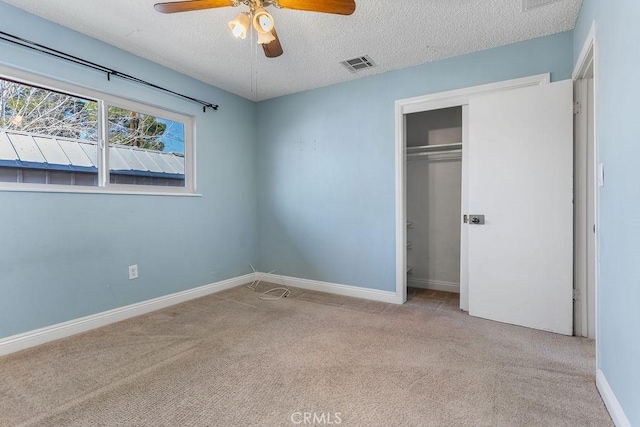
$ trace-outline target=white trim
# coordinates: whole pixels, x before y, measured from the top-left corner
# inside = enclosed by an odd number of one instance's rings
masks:
[[[588,287],[588,270],[589,266],[588,259],[589,233],[588,228],[588,176],[590,168],[587,161],[588,155],[588,111],[582,107],[579,113],[574,112],[574,264],[573,286],[574,290],[574,305],[573,309],[574,321],[574,335],[581,337],[588,337],[588,305],[589,300]],[[579,103],[584,107],[589,105],[586,101],[588,97],[588,80],[574,80],[574,103]]]
[[[596,366],[599,370],[600,353],[599,350],[598,341],[600,336],[599,327],[599,311],[598,307],[599,295],[599,274],[600,266],[599,262],[600,220],[600,189],[596,183],[595,196],[595,223],[596,227],[595,240],[595,257],[596,261],[595,268],[595,316]],[[597,36],[597,27],[594,20],[593,51],[594,76],[593,83],[593,128],[594,147],[595,153],[595,173],[597,178],[598,170],[598,165],[600,160],[599,153],[598,120],[597,108],[599,83],[599,68],[598,64],[599,52],[599,46]]]
[[[469,229],[464,222],[460,221],[461,232],[460,237],[460,285],[459,289],[460,297],[460,310],[467,312],[469,311],[469,279],[468,256],[462,256],[462,254],[468,254],[469,236]],[[461,197],[461,208],[463,213],[469,213],[469,199],[468,195],[469,183],[469,129],[468,125],[469,121],[469,106],[465,104],[462,108],[463,138],[462,158]]]
[[[286,285],[297,288],[322,292],[376,301],[390,303],[396,303],[396,294],[392,292],[346,285],[292,277],[269,273],[260,273],[256,273],[256,278],[266,282],[277,284],[281,283],[281,278]]]
[[[24,192],[47,193],[91,194],[129,195],[160,196],[195,197],[202,197],[203,195],[199,193],[179,192],[147,191],[137,191],[115,190],[110,185],[109,190],[101,190],[102,187],[92,187],[49,184],[45,187],[39,184],[17,183],[10,183],[4,182],[0,184],[0,192]]]
[[[435,290],[454,293],[460,293],[460,284],[451,282],[430,280],[422,279],[412,278],[408,280],[408,284],[413,287],[423,289]]]
[[[597,185],[594,193],[596,206],[595,219],[596,232],[595,239],[595,256],[596,260],[595,283],[595,324],[596,332],[595,336],[596,346],[596,368],[600,369],[600,349],[598,345],[600,337],[600,328],[598,318],[600,314],[598,310],[598,283],[600,279],[600,189]],[[599,73],[600,68],[598,65],[598,43],[596,22],[594,20],[593,25],[593,142],[595,153],[595,174],[598,175],[598,164],[600,161],[600,145],[598,135],[598,112],[597,108],[598,102]]]
[[[593,126],[593,165],[586,164],[585,167],[592,169],[593,176],[597,177],[597,169],[598,159],[595,106],[596,102],[596,65],[595,61],[596,47],[596,21],[593,22],[573,71],[572,77],[576,84],[576,100],[583,104],[583,114],[588,115],[587,108],[593,112],[594,124],[589,123],[588,126]],[[576,326],[576,334],[580,336],[587,336],[586,331],[592,337],[597,338],[597,274],[598,268],[597,263],[598,229],[594,237],[595,269],[594,285],[595,289],[595,317],[594,322],[596,331],[589,331],[589,305],[585,301],[589,292],[587,280],[579,280],[577,284],[582,297],[576,304],[576,311],[580,313],[579,322]],[[594,198],[593,205],[584,203],[585,210],[584,215],[588,218],[588,212],[594,208],[594,224],[598,224],[597,208],[598,204],[598,192],[597,181],[592,189]],[[589,103],[586,79],[589,78],[588,72],[592,66],[593,76],[593,102]],[[584,135],[576,131],[576,145],[581,143],[588,147],[587,141],[588,133],[586,125]],[[575,261],[577,270],[584,271],[589,267],[586,259],[577,257]],[[585,243],[575,250],[580,250],[579,256],[585,256],[589,241],[588,237]],[[584,191],[586,196],[590,190],[585,186]],[[584,141],[578,139],[581,135]],[[596,363],[598,358],[596,355]]]
[[[407,284],[406,267],[407,263],[406,250],[407,233],[406,228],[406,137],[405,129],[406,127],[406,116],[403,110],[403,105],[402,101],[396,101],[395,106],[395,128],[396,132],[395,153],[395,201],[396,223],[396,282],[395,303],[400,304],[404,304],[407,299]]]
[[[608,383],[604,374],[599,368],[596,373],[596,386],[614,423],[616,427],[632,427],[613,391]]]
[[[404,99],[396,101],[396,105],[400,104],[402,114],[408,114],[425,111],[459,106],[468,104],[469,98],[497,92],[504,90],[509,90],[537,85],[550,83],[550,73],[546,73],[537,75],[482,85],[422,96]]]
[[[576,63],[572,76],[573,80],[579,79],[581,75],[585,72],[589,64],[587,60],[595,43],[596,25],[596,21],[594,20],[591,27]]]
[[[395,101],[395,124],[396,128],[395,147],[395,187],[396,237],[396,288],[394,302],[401,305],[406,301],[406,177],[405,166],[406,160],[405,153],[406,149],[405,120],[406,114],[445,108],[455,107],[468,105],[470,98],[502,91],[550,83],[551,75],[547,73],[538,75],[472,87],[422,96],[399,100]],[[461,300],[466,296],[461,295]]]
[[[596,177],[598,173],[599,155],[598,126],[598,120],[597,109],[599,80],[597,26],[597,22],[594,20],[584,43],[580,54],[576,62],[572,76],[574,80],[583,78],[588,70],[590,65],[593,64],[593,105],[587,106],[594,111],[593,117],[594,121],[593,125],[594,151],[594,173]],[[595,329],[596,351],[596,369],[600,366],[599,361],[600,359],[598,341],[600,335],[599,331],[598,310],[599,288],[598,284],[599,280],[599,234],[600,230],[599,223],[600,189],[597,184],[594,192],[595,198],[595,223],[596,227],[595,242]]]
[[[184,291],[141,302],[54,325],[5,338],[0,340],[0,356],[16,352],[24,349],[67,337],[161,309],[170,306],[249,283],[254,279],[254,273],[225,280],[215,283]]]

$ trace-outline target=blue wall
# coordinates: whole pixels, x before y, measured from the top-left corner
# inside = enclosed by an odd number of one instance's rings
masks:
[[[248,262],[257,262],[256,179],[256,142],[255,127],[256,107],[253,103],[32,15],[0,2],[0,28],[4,31],[83,57],[183,93],[220,104],[221,111],[203,113],[198,105],[115,78],[109,83],[102,74],[4,43],[0,43],[0,63],[76,83],[102,91],[197,116],[197,176],[199,197],[136,196],[128,195],[0,192],[0,338],[248,273]],[[127,266],[135,263],[139,265],[140,279],[128,281]]]
[[[575,32],[574,57],[578,57],[594,19],[596,20],[597,58],[596,121],[600,160],[605,165],[605,184],[600,191],[599,253],[600,265],[598,288],[598,337],[599,365],[632,425],[640,425],[640,262],[640,193],[638,189],[640,170],[637,163],[640,156],[640,121],[638,117],[638,98],[640,94],[640,56],[638,46],[640,38],[640,3],[636,0],[618,0],[611,2],[596,0],[585,0]]]
[[[258,107],[259,169],[259,265],[262,271],[276,270],[286,275],[395,292],[395,205],[394,170],[395,100],[549,72],[554,80],[570,79],[572,68],[573,38],[569,32],[352,81],[261,102]]]

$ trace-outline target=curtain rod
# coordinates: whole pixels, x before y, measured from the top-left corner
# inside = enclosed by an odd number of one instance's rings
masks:
[[[203,112],[206,112],[207,107],[217,111],[220,106],[186,95],[182,94],[138,78],[98,64],[63,52],[5,32],[0,31],[0,39],[10,43],[25,47],[42,53],[99,71],[106,73],[108,81],[114,76],[165,92],[199,104],[203,106]]]

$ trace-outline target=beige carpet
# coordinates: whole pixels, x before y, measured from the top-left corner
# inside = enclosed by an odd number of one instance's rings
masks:
[[[427,291],[410,290],[411,300],[403,307],[295,289],[291,298],[275,302],[260,301],[253,291],[240,287],[53,343],[0,358],[0,425],[99,426],[252,426],[301,425],[305,413],[316,414],[318,425],[375,426],[608,426],[612,424],[594,385],[594,342],[551,334],[473,318],[458,311],[456,295]]]

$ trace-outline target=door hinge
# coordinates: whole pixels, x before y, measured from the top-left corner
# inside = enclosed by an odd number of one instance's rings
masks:
[[[574,102],[573,105],[573,114],[576,115],[581,114],[582,112],[582,103],[580,102]]]
[[[580,301],[581,299],[581,294],[579,289],[573,289],[573,298],[574,302],[576,301]]]

